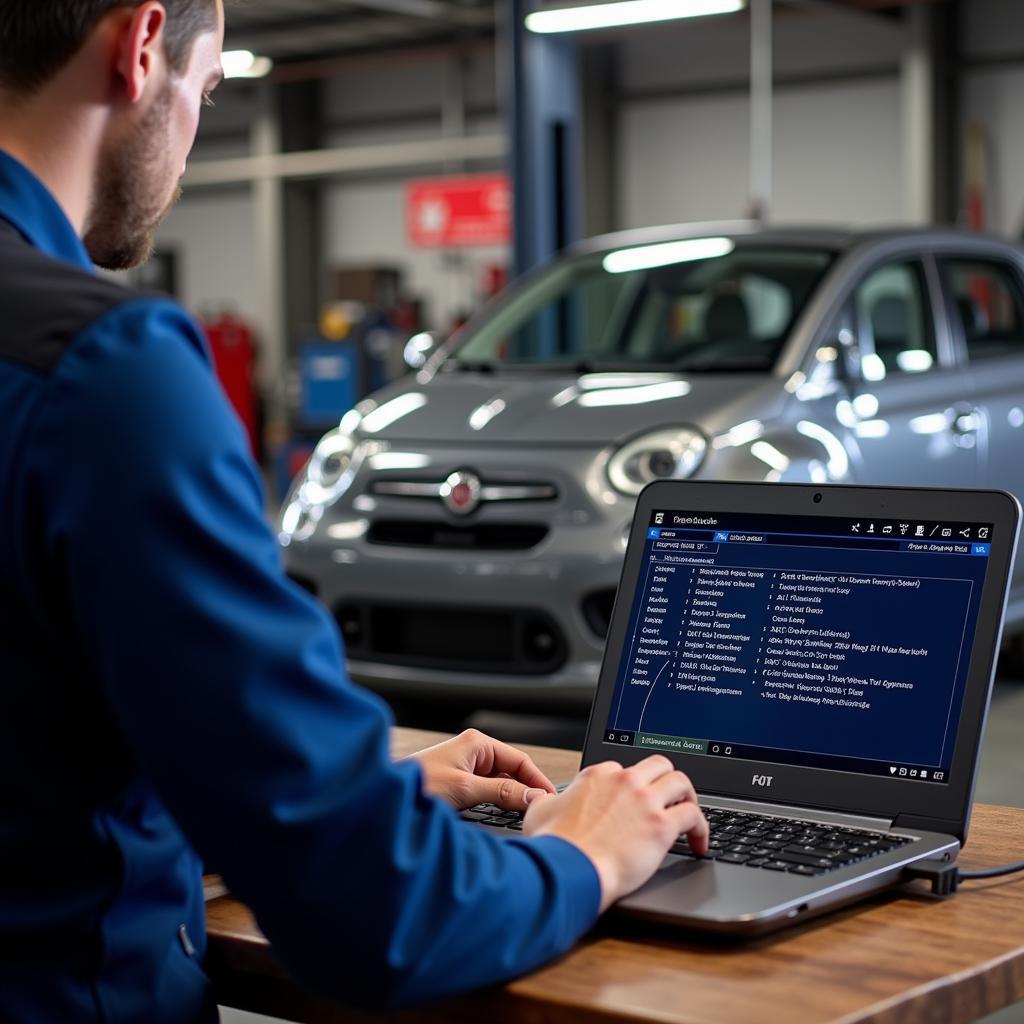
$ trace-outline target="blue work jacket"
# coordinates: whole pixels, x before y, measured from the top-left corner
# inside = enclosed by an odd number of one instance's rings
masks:
[[[54,198],[24,166],[0,152],[0,986],[0,1022],[207,1022],[217,1015],[202,963],[205,943],[201,866],[205,859],[250,907],[284,963],[307,985],[357,1006],[384,1008],[435,998],[518,975],[564,951],[595,921],[600,888],[593,865],[576,847],[555,837],[499,841],[423,792],[421,768],[389,759],[387,706],[347,680],[338,630],[326,610],[285,576],[243,432],[220,391],[203,338],[193,321],[171,300],[134,293],[94,274],[83,245]]]

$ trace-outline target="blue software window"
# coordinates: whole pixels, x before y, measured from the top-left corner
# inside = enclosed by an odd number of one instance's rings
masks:
[[[648,748],[887,775],[940,784],[947,783],[990,546],[993,524],[713,514],[660,509],[652,514],[607,727],[606,741]]]

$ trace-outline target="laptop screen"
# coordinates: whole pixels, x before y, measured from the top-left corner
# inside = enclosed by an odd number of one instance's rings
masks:
[[[603,742],[661,751],[753,760],[897,777],[931,785],[948,783],[993,530],[992,523],[884,520],[701,513],[665,509],[651,515]]]

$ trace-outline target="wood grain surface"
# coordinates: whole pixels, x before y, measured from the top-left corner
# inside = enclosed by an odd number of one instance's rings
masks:
[[[316,1024],[388,1020],[403,1024],[485,1021],[489,1024],[580,1024],[641,1021],[662,1024],[808,1024],[822,1022],[889,1024],[968,1022],[1024,998],[1024,875],[966,884],[955,898],[933,898],[922,883],[906,886],[809,923],[754,942],[732,945],[607,917],[574,950],[548,967],[507,985],[417,1011],[374,1018],[328,1005],[304,993],[286,977],[248,910],[228,895],[208,903],[209,967],[221,1003]],[[1024,857],[1024,809],[979,805],[975,809],[970,840],[960,859],[964,869],[988,867]],[[523,746],[555,783],[568,781],[579,767],[579,753]],[[444,738],[438,734],[396,729],[393,751],[398,758]]]

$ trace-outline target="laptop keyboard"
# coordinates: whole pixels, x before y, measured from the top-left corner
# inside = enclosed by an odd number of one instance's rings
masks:
[[[769,870],[805,875],[817,875],[874,857],[911,842],[911,838],[872,831],[834,826],[822,823],[713,808],[703,808],[711,829],[709,849],[704,858]],[[684,856],[696,857],[683,835],[670,852]]]
[[[706,807],[704,812],[711,828],[709,852],[699,858],[692,852],[685,835],[671,848],[670,853],[696,859],[707,859],[754,868],[804,875],[817,875],[869,859],[912,842],[909,837],[852,828],[839,827],[816,822]],[[519,812],[503,810],[492,804],[480,804],[460,813],[462,818],[490,827],[522,831],[523,819]]]

